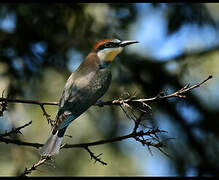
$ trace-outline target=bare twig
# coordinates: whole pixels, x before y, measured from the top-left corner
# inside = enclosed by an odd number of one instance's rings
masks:
[[[190,87],[189,86],[188,84],[181,89],[171,94],[167,95],[163,95],[159,94],[156,96],[152,98],[144,99],[138,99],[133,101],[143,102],[147,102],[152,101],[159,99],[165,99],[173,97],[184,98],[185,98],[185,95],[184,94],[189,91],[191,91],[191,90],[201,86],[203,84],[207,81],[213,77],[213,76],[210,75],[210,76],[201,82],[194,85]]]
[[[135,125],[133,129],[133,133],[137,133],[136,132],[139,126],[141,121],[142,121],[142,117],[144,116],[144,113],[142,113],[139,118],[135,121]]]
[[[17,99],[13,99],[3,98],[4,97],[0,98],[0,102],[4,102],[19,103],[32,104],[44,106],[45,105],[58,105],[58,103],[56,102],[46,102],[48,101],[44,102],[43,101],[41,102],[33,100],[29,100]]]
[[[90,155],[91,159],[93,158],[95,160],[95,164],[97,162],[99,162],[104,165],[106,165],[108,164],[100,159],[102,158],[98,158],[102,155],[102,153],[96,156],[88,147],[84,147],[85,151],[86,149],[87,151]]]
[[[164,132],[166,132],[158,129],[154,129],[156,130],[150,130],[145,132],[141,131],[137,132],[133,132],[127,135],[121,136],[116,137],[104,140],[101,140],[87,143],[71,144],[65,144],[61,147],[64,148],[83,148],[87,147],[100,145],[110,143],[121,141],[130,138],[134,138],[136,136],[147,136],[153,133]],[[43,146],[43,144],[37,143],[23,142],[25,141],[16,140],[3,137],[0,136],[0,142],[4,142],[8,144],[8,143],[25,146],[34,147],[38,149],[39,148]]]
[[[7,132],[3,133],[5,134],[0,134],[0,137],[4,137],[9,136],[12,134],[20,133],[23,134],[19,131],[24,128],[25,128],[25,127],[30,125],[32,122],[31,120],[30,122],[23,125],[19,127],[15,128],[14,127],[11,131]]]
[[[2,105],[2,110],[0,111],[3,111],[3,107],[7,106],[7,103],[11,102],[12,103],[19,103],[30,104],[39,105],[41,108],[43,112],[43,114],[46,118],[48,122],[48,124],[49,124],[53,125],[53,121],[50,117],[50,116],[46,111],[44,107],[46,105],[58,105],[58,103],[56,102],[43,102],[32,100],[15,99],[12,99],[1,97],[0,100],[1,103],[2,101],[1,107]],[[6,106],[3,106],[4,105]]]
[[[62,147],[64,148],[68,148],[87,147],[101,145],[103,144],[116,142],[121,141],[126,139],[139,137],[148,136],[152,134],[167,132],[162,130],[158,129],[151,129],[147,131],[137,131],[136,124],[133,130],[130,134],[122,136],[111,138],[106,140],[102,140],[89,143],[72,144],[66,144]],[[157,148],[158,146],[157,142],[156,144],[151,143],[148,145],[155,145]],[[148,144],[148,142],[145,142],[145,144]],[[142,120],[137,121],[135,122],[139,122]]]
[[[49,123],[52,127],[54,124],[54,120],[51,119],[50,117],[51,117],[46,111],[43,104],[40,105],[40,106],[43,112],[43,114],[46,118],[48,122],[48,125]]]
[[[3,142],[7,144],[12,144],[24,146],[34,147],[38,149],[39,148],[43,146],[43,144],[37,143],[33,143],[21,141],[17,139],[11,139],[3,137],[0,136],[0,143]]]
[[[51,157],[50,156],[46,156],[46,157],[41,158],[38,162],[34,164],[29,168],[27,169],[26,167],[23,173],[22,172],[21,176],[26,176],[26,175],[31,173],[33,171],[38,169],[36,168],[43,164],[48,160],[51,160]]]

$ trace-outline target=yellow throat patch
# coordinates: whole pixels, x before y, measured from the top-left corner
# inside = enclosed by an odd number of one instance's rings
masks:
[[[115,58],[122,50],[122,48],[120,47],[118,48],[111,48],[105,49],[97,53],[98,57],[103,61],[108,62],[112,62]]]

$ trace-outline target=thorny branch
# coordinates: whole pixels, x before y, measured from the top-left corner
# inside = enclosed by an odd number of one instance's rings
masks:
[[[99,158],[102,154],[96,155],[89,149],[89,147],[103,144],[116,142],[131,138],[132,138],[141,143],[142,145],[147,147],[150,153],[151,153],[150,147],[155,147],[163,153],[168,156],[168,154],[161,149],[165,146],[165,141],[169,140],[174,138],[170,138],[162,140],[158,137],[158,133],[166,132],[157,128],[155,129],[149,129],[139,130],[139,127],[144,119],[144,115],[152,108],[145,102],[150,102],[163,99],[174,97],[181,98],[186,98],[185,93],[200,86],[207,81],[213,77],[211,76],[205,79],[205,80],[190,87],[189,85],[184,86],[183,88],[171,94],[167,95],[163,92],[160,93],[156,96],[151,98],[145,99],[137,99],[136,97],[132,97],[125,99],[120,98],[112,101],[108,101],[104,102],[99,100],[95,105],[101,107],[108,105],[115,105],[120,106],[125,113],[127,117],[133,119],[135,123],[134,127],[132,132],[126,135],[98,141],[86,143],[72,144],[63,144],[60,149],[67,148],[84,148],[96,162],[98,162],[104,165],[108,165]],[[35,104],[40,106],[43,112],[44,116],[46,116],[48,123],[52,124],[54,122],[50,119],[50,115],[46,111],[44,107],[46,105],[58,105],[58,102],[42,102],[30,100],[12,99],[2,97],[0,99],[1,105],[0,103],[2,115],[7,106],[7,103],[11,102],[14,103],[20,103]],[[31,124],[30,122],[22,126],[12,130],[11,132],[7,132],[1,135],[0,136],[0,142],[10,143],[20,145],[33,147],[38,148],[43,146],[43,144],[26,142],[15,139],[5,138],[9,135],[13,133],[18,133],[23,128]],[[43,164],[48,160],[51,160],[51,157],[42,157],[37,163],[33,164],[30,168],[26,168],[22,175],[25,176],[30,173],[38,167]],[[131,110],[135,109],[140,110],[141,114],[138,118],[132,111],[132,116],[129,115],[123,107],[127,107],[131,109]]]
[[[58,105],[58,103],[56,102],[43,102],[32,100],[15,99],[4,98],[2,92],[2,97],[0,98],[0,102],[2,102],[2,104],[0,104],[1,108],[0,114],[3,115],[3,113],[6,109],[7,105],[7,103],[19,103],[30,104],[39,105],[43,113],[43,114],[46,118],[48,122],[48,124],[49,124],[53,125],[53,121],[50,117],[50,116],[46,111],[44,107],[46,105]],[[4,107],[6,108],[3,108]]]
[[[25,126],[29,126],[32,122],[31,120],[30,122],[23,125],[19,127],[15,128],[14,127],[11,131],[7,132],[7,130],[4,134],[0,134],[0,137],[4,137],[9,136],[12,134],[17,134],[18,133],[22,134],[20,131],[21,129],[27,127]]]
[[[134,106],[134,108],[137,104],[150,109],[152,108],[150,106],[145,103],[157,100],[170,98],[174,97],[181,98],[186,98],[185,93],[200,86],[213,77],[213,76],[210,75],[210,76],[201,82],[194,85],[190,87],[189,88],[189,84],[188,84],[181,89],[171,94],[167,95],[166,96],[165,92],[161,92],[156,96],[151,98],[143,99],[137,99],[136,97],[132,97],[127,99],[117,99],[112,101],[100,102],[99,102],[94,105],[101,107],[107,105],[119,105],[130,106]]]
[[[145,132],[141,131],[137,132],[133,132],[127,135],[121,136],[116,137],[104,140],[101,140],[87,143],[71,144],[64,144],[61,149],[64,148],[83,148],[87,147],[100,145],[110,143],[121,141],[130,138],[134,138],[135,136],[139,136],[139,137],[161,132],[165,132],[165,131],[157,129],[153,130],[150,130]],[[23,142],[25,141],[16,140],[3,137],[0,136],[0,142],[3,142],[9,144],[9,143],[19,145],[33,147],[37,148],[37,149],[43,146],[43,144],[37,143]],[[157,144],[153,144],[153,145],[158,146]]]
[[[85,149],[86,150],[87,150],[90,155],[91,159],[93,158],[95,160],[95,164],[97,161],[104,165],[106,165],[108,164],[100,159],[102,158],[98,158],[102,155],[102,153],[96,156],[88,147],[84,147]]]
[[[88,143],[72,144],[63,144],[60,149],[67,148],[83,148],[87,150],[90,155],[91,158],[95,160],[95,162],[98,162],[104,165],[107,165],[107,163],[101,160],[100,156],[103,154],[95,155],[89,148],[89,147],[94,146],[121,141],[127,139],[132,138],[139,142],[144,146],[148,146],[147,147],[151,153],[150,147],[155,147],[166,155],[170,156],[162,150],[165,141],[170,139],[172,138],[161,140],[159,139],[157,135],[159,133],[166,132],[157,128],[155,129],[144,130],[146,131],[140,130],[139,132],[138,127],[140,126],[140,122],[144,120],[143,115],[143,114],[135,121],[137,122],[134,127],[132,132],[130,134],[122,136],[111,138],[106,140],[102,140]],[[26,168],[23,174],[25,175],[30,173],[32,170],[36,170],[36,166],[37,167],[43,164],[48,160],[50,160],[50,157],[42,157],[38,163],[34,164],[29,168]],[[38,148],[42,146],[43,146],[43,144],[33,143],[28,143],[26,142],[22,145],[30,146]],[[0,139],[1,141],[1,136]],[[13,143],[15,142],[10,142]]]
[[[21,176],[26,176],[26,175],[31,173],[32,171],[37,170],[37,167],[45,163],[46,161],[51,160],[51,156],[50,158],[49,156],[41,158],[38,162],[34,164],[29,168],[27,169],[26,167],[23,173],[22,172]]]
[[[52,127],[54,124],[54,120],[51,119],[50,117],[51,117],[46,111],[44,107],[44,105],[40,104],[40,106],[43,112],[43,114],[46,118],[48,122],[49,125],[50,123]]]
[[[145,112],[144,108],[148,109],[147,108],[151,110],[151,107],[145,102],[149,102],[157,100],[175,97],[182,98],[186,98],[185,93],[200,86],[213,77],[213,76],[210,75],[210,76],[201,82],[189,87],[189,84],[188,84],[181,89],[171,94],[167,95],[166,96],[164,91],[160,93],[156,96],[151,98],[143,99],[137,99],[136,97],[132,97],[125,99],[120,98],[115,100],[109,101],[99,101],[93,106],[97,106],[102,107],[108,105],[113,105],[129,107],[131,106],[137,108],[142,111]],[[47,120],[49,124],[53,125],[53,121],[50,117],[50,116],[46,111],[44,107],[46,105],[58,105],[58,102],[43,102],[31,100],[15,99],[10,99],[2,97],[0,98],[0,102],[3,102],[0,105],[2,107],[1,112],[2,115],[4,110],[5,112],[8,101],[9,102],[14,103],[22,103],[39,105],[41,108],[43,112],[43,115],[46,116]]]

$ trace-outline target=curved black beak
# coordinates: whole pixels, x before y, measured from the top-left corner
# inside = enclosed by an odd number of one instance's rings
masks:
[[[131,44],[138,43],[140,42],[133,40],[128,40],[126,41],[122,41],[119,45],[120,47],[124,47]]]

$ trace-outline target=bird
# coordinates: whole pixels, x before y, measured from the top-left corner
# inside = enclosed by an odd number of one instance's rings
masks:
[[[98,41],[93,47],[91,51],[74,72],[72,72],[65,85],[60,99],[58,105],[58,109],[57,114],[55,118],[55,122],[52,128],[51,134],[41,149],[40,152],[41,157],[45,157],[52,156],[58,154],[60,149],[61,143],[67,128],[70,124],[70,123],[76,119],[82,114],[91,106],[97,102],[105,93],[108,89],[110,85],[111,81],[111,74],[110,65],[118,54],[127,46],[139,42],[134,40],[130,40],[122,41],[118,39],[103,39],[105,40]]]

